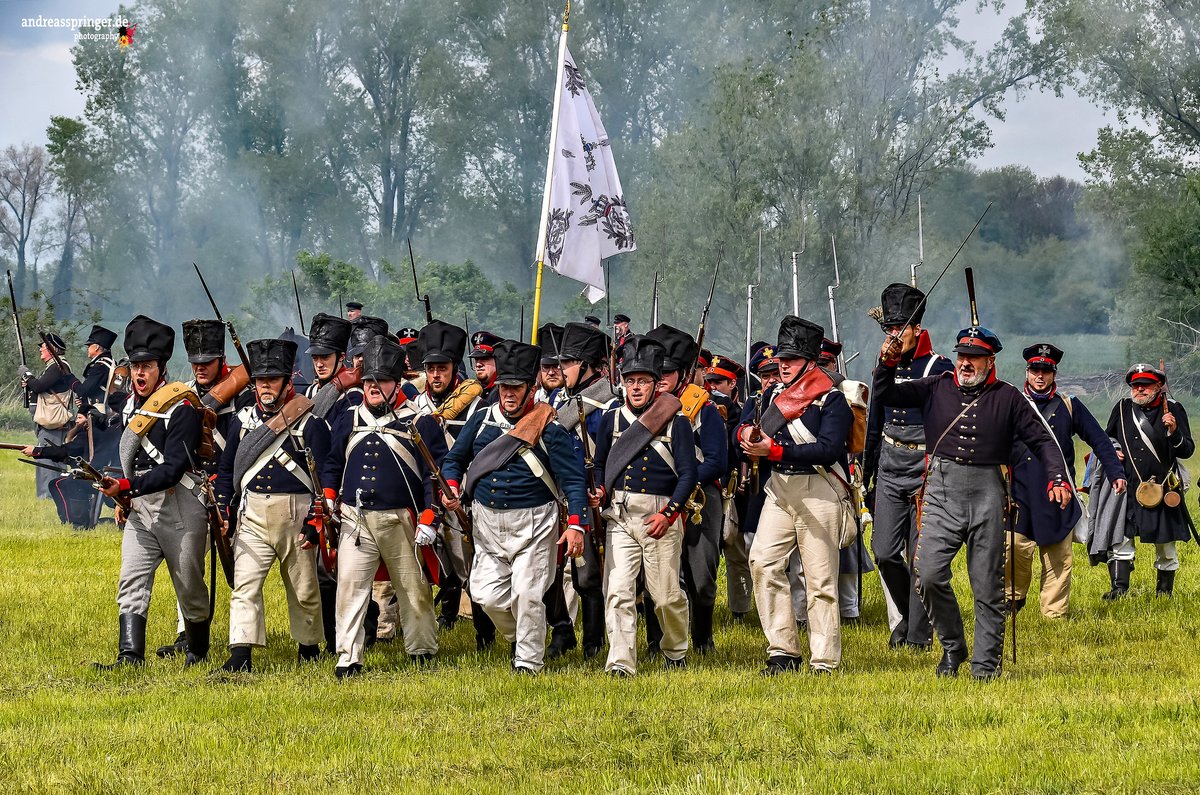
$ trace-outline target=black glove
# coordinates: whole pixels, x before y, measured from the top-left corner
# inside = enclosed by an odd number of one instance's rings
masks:
[[[307,542],[315,546],[319,544],[319,534],[317,528],[311,522],[307,522],[302,526],[301,533]]]

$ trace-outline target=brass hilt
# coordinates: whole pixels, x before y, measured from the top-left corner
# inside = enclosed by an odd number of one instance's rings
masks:
[[[691,513],[690,520],[692,524],[699,525],[702,520],[702,513],[706,503],[706,496],[701,484],[697,484],[691,494],[685,502],[685,509]]]

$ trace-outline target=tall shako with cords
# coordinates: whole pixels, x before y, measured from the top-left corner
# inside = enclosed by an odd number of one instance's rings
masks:
[[[615,676],[632,676],[637,670],[636,600],[639,577],[643,579],[661,629],[660,647],[667,667],[684,667],[688,648],[689,601],[680,586],[684,504],[695,487],[697,464],[693,431],[674,394],[657,392],[667,351],[661,342],[648,336],[635,336],[623,347],[620,366],[624,393],[623,405],[605,412],[598,430],[595,462],[602,489],[589,495],[592,506],[606,506],[607,533],[605,551],[606,609],[605,621],[609,645],[606,671]]]
[[[140,314],[125,328],[124,347],[131,364],[133,393],[122,414],[125,425],[119,447],[124,478],[104,480],[101,488],[106,495],[118,501],[130,500],[132,509],[126,518],[118,510],[118,519],[125,522],[117,600],[120,614],[119,654],[115,665],[141,664],[144,660],[146,623],[154,575],[159,565],[165,561],[185,620],[187,643],[186,664],[191,665],[207,657],[211,616],[203,565],[208,532],[205,509],[198,496],[197,483],[188,473],[191,458],[200,452],[203,430],[195,394],[179,383],[167,384],[165,367],[174,349],[174,329]]]
[[[562,545],[566,555],[577,556],[583,551],[586,496],[582,463],[569,433],[555,421],[552,407],[533,402],[534,385],[542,351],[538,347],[506,339],[494,347],[498,404],[472,416],[447,456],[442,470],[453,493],[442,496],[447,508],[454,510],[459,506],[459,492],[471,502],[475,551],[470,577],[470,594],[481,604],[503,637],[513,642],[513,670],[534,674],[543,668],[547,627],[544,597],[554,579],[557,543]],[[560,511],[566,511],[565,528],[560,536]]]
[[[407,652],[414,661],[426,662],[439,651],[431,587],[422,568],[422,557],[434,576],[440,567],[432,548],[439,520],[433,511],[435,492],[428,468],[412,441],[412,425],[421,425],[422,436],[435,446],[429,451],[434,458],[444,457],[446,451],[436,421],[428,415],[419,415],[400,387],[405,372],[404,349],[389,338],[378,336],[367,342],[363,355],[364,402],[353,411],[340,414],[333,424],[330,453],[321,472],[327,501],[339,501],[342,526],[337,562],[337,678],[361,673],[366,637],[364,625],[376,570],[383,562],[396,592],[399,622]]]
[[[253,648],[267,645],[262,587],[273,564],[278,560],[288,600],[290,630],[301,661],[316,660],[323,632],[321,595],[317,579],[317,549],[320,531],[312,522],[322,495],[316,493],[306,458],[307,449],[321,466],[329,452],[329,427],[312,413],[312,402],[294,393],[291,380],[298,345],[291,340],[259,339],[247,345],[257,403],[239,411],[230,424],[228,444],[221,458],[215,490],[220,507],[227,517],[235,509],[237,529],[234,542],[235,581],[230,610],[230,658],[223,667],[226,671],[251,671]]]

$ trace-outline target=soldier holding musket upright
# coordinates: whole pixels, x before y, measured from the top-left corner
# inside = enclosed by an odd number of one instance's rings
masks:
[[[800,669],[803,662],[786,569],[797,550],[805,574],[811,670],[828,674],[841,664],[841,640],[837,582],[841,549],[856,531],[847,478],[847,441],[853,420],[850,407],[827,373],[816,365],[824,330],[818,325],[789,314],[781,323],[774,355],[779,364],[780,382],[762,395],[761,427],[742,425],[736,435],[744,454],[758,456],[766,495],[749,559],[760,618],[768,643],[767,667],[761,672],[767,676]]]
[[[900,407],[883,403],[878,395],[872,395],[864,460],[864,480],[873,496],[871,545],[883,585],[901,616],[889,639],[889,647],[928,651],[933,645],[933,629],[912,577],[912,561],[917,539],[917,499],[925,469],[925,437],[924,418],[920,407]],[[925,294],[916,288],[902,283],[889,284],[882,292],[878,321],[885,334],[899,342],[895,380],[897,384],[952,371],[950,360],[934,352],[928,331],[921,327],[925,306]]]
[[[1005,532],[1010,518],[1010,464],[1016,442],[1021,441],[1042,461],[1047,477],[1047,499],[1064,508],[1073,499],[1063,459],[1049,431],[1018,389],[996,378],[995,356],[1003,349],[997,335],[985,328],[973,325],[957,333],[955,371],[898,384],[896,375],[904,344],[897,336],[887,334],[874,375],[874,395],[881,406],[922,409],[928,460],[914,564],[917,587],[945,652],[935,670],[938,676],[956,676],[967,655],[967,643],[957,599],[951,585],[951,563],[961,547],[967,546],[967,569],[975,606],[975,642],[971,665],[973,677],[982,681],[999,677],[1005,621],[1003,578]]]
[[[596,449],[597,434],[604,410],[616,402],[611,383],[600,372],[601,363],[608,355],[609,337],[591,324],[571,322],[565,326],[557,345],[563,376],[563,388],[555,393],[553,402],[560,424],[574,435],[582,454],[584,434],[588,434],[587,450]],[[593,532],[585,542],[584,555],[570,562],[571,584],[580,599],[584,659],[590,659],[601,651],[605,642],[603,573],[598,538],[602,539],[602,529],[592,528]],[[554,659],[577,645],[569,614],[550,615],[553,622],[549,658]],[[552,339],[540,337],[544,352],[552,343]],[[565,602],[553,601],[554,605],[565,609]]]
[[[46,367],[40,375],[35,377],[23,363],[19,368],[19,376],[23,387],[36,402],[33,414],[36,431],[37,445],[41,447],[62,444],[76,417],[71,387],[75,379],[65,361],[66,344],[61,337],[52,332],[42,333],[42,341],[39,347],[39,354]],[[50,469],[38,468],[36,476],[36,493],[39,498],[50,499],[50,483],[56,476]]]
[[[415,423],[436,461],[447,453],[439,427],[433,417],[419,414],[400,386],[405,370],[403,349],[388,337],[378,336],[368,341],[363,356],[364,402],[354,410],[340,414],[332,430],[331,451],[321,472],[325,498],[340,501],[342,526],[338,548],[337,627],[338,660],[335,672],[339,679],[361,673],[365,636],[364,624],[376,569],[384,562],[394,587],[406,651],[414,661],[427,662],[439,650],[431,589],[417,553],[418,544],[427,547],[435,541],[438,522],[433,512],[434,490],[428,467],[415,447],[410,430]]]
[[[684,538],[683,507],[696,484],[697,463],[693,430],[674,395],[658,391],[667,350],[658,339],[634,335],[621,351],[620,364],[625,403],[605,412],[598,430],[595,462],[600,488],[589,495],[592,506],[607,505],[603,515],[607,522],[605,566],[606,592],[606,626],[610,648],[605,670],[616,677],[636,674],[636,600],[639,577],[643,578],[661,629],[660,648],[668,668],[684,667],[688,648],[689,605],[679,578]]]
[[[1179,561],[1176,548],[1177,542],[1186,541],[1195,530],[1183,498],[1181,463],[1196,452],[1187,414],[1181,404],[1168,397],[1166,372],[1149,364],[1138,363],[1125,374],[1131,396],[1120,400],[1113,408],[1105,431],[1121,445],[1125,473],[1130,485],[1133,499],[1126,499],[1123,539],[1109,550],[1111,590],[1104,598],[1111,600],[1123,596],[1128,590],[1136,552],[1134,539],[1155,544],[1156,594],[1171,597]]]
[[[544,665],[547,627],[544,597],[554,579],[556,544],[562,544],[565,554],[573,557],[582,554],[585,530],[581,518],[588,504],[582,462],[568,432],[554,420],[553,408],[533,401],[541,348],[506,339],[494,346],[498,403],[472,416],[445,460],[443,472],[452,493],[442,497],[450,511],[459,508],[459,493],[472,500],[475,552],[470,579],[470,594],[483,606],[501,634],[513,643],[513,668],[519,673],[537,673]],[[561,510],[566,512],[566,528],[559,538]]]
[[[329,452],[329,427],[312,414],[312,402],[295,394],[290,383],[298,345],[290,340],[263,339],[250,342],[247,347],[257,402],[237,412],[229,428],[228,444],[222,456],[216,483],[217,502],[227,518],[236,505],[237,532],[234,543],[235,580],[230,609],[230,658],[223,667],[226,671],[251,671],[253,648],[267,645],[262,588],[273,563],[278,560],[287,595],[291,634],[298,643],[299,661],[316,660],[323,633],[321,603],[315,559],[319,535],[312,521],[324,508],[307,461],[310,452],[319,470]]]
[[[202,438],[202,419],[193,402],[198,399],[182,384],[167,384],[166,365],[174,349],[174,329],[140,314],[127,325],[123,344],[131,365],[133,393],[122,414],[125,426],[119,447],[124,478],[104,480],[101,491],[114,500],[133,503],[127,521],[118,510],[118,523],[125,522],[117,600],[120,614],[119,652],[115,665],[140,665],[144,662],[146,624],[155,572],[165,560],[184,619],[187,642],[186,665],[204,660],[209,650],[210,607],[203,566],[208,536],[207,512],[199,496],[198,474],[189,472]]]

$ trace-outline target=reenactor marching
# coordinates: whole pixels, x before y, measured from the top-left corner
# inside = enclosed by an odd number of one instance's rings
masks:
[[[165,562],[184,618],[187,647],[185,665],[193,665],[205,659],[209,651],[211,614],[203,566],[209,531],[207,512],[200,498],[199,481],[203,474],[195,471],[193,460],[203,453],[204,428],[197,396],[182,383],[168,383],[166,367],[174,348],[175,333],[171,327],[139,314],[125,328],[124,347],[130,363],[133,393],[123,409],[124,430],[119,444],[123,478],[103,480],[102,492],[118,503],[118,524],[124,524],[118,593],[119,623],[118,657],[113,666],[141,665],[145,659],[146,625],[155,572]]]
[[[603,507],[607,526],[605,547],[606,621],[609,649],[605,671],[614,676],[633,676],[637,670],[636,633],[636,601],[639,577],[643,581],[661,630],[660,648],[666,668],[684,667],[688,648],[689,606],[680,575],[684,541],[684,507],[697,483],[697,460],[693,429],[674,394],[658,392],[667,351],[661,342],[648,336],[635,336],[623,347],[620,368],[624,392],[623,405],[605,412],[598,427],[595,460],[600,487],[588,496],[592,506]]]
[[[316,558],[320,531],[314,519],[324,511],[323,494],[317,493],[314,472],[318,472],[329,452],[330,432],[327,424],[312,414],[312,401],[294,394],[290,381],[297,352],[296,342],[274,339],[250,341],[247,348],[257,402],[239,411],[230,425],[228,443],[220,462],[215,492],[223,515],[237,526],[234,547],[235,578],[230,610],[230,658],[222,668],[227,671],[252,671],[252,649],[266,647],[263,587],[272,565],[278,560],[287,595],[291,635],[298,644],[298,659],[302,662],[317,659],[323,632],[321,595],[317,580]]]
[[[574,557],[582,554],[585,534],[582,517],[588,504],[582,463],[568,432],[555,421],[552,407],[532,401],[541,354],[539,347],[504,339],[493,348],[499,402],[471,417],[447,456],[443,473],[452,492],[443,496],[443,503],[452,511],[460,507],[460,497],[470,500],[474,531],[475,554],[470,575],[470,592],[486,611],[501,635],[512,643],[512,666],[517,673],[539,673],[545,662],[547,625],[544,597],[554,580],[556,549],[561,545],[566,555]]]
[[[440,429],[432,416],[419,414],[400,386],[405,371],[404,350],[388,337],[376,336],[367,342],[363,356],[364,402],[352,411],[341,414],[333,425],[330,452],[321,473],[325,499],[340,506],[341,528],[337,550],[337,678],[360,674],[366,633],[364,627],[376,569],[384,562],[393,584],[406,651],[415,662],[426,662],[438,652],[438,645],[432,593],[418,550],[431,550],[439,523],[434,511],[435,496],[429,470],[411,438],[414,424],[437,460],[447,453]],[[434,575],[440,567],[435,555],[427,565]]]

